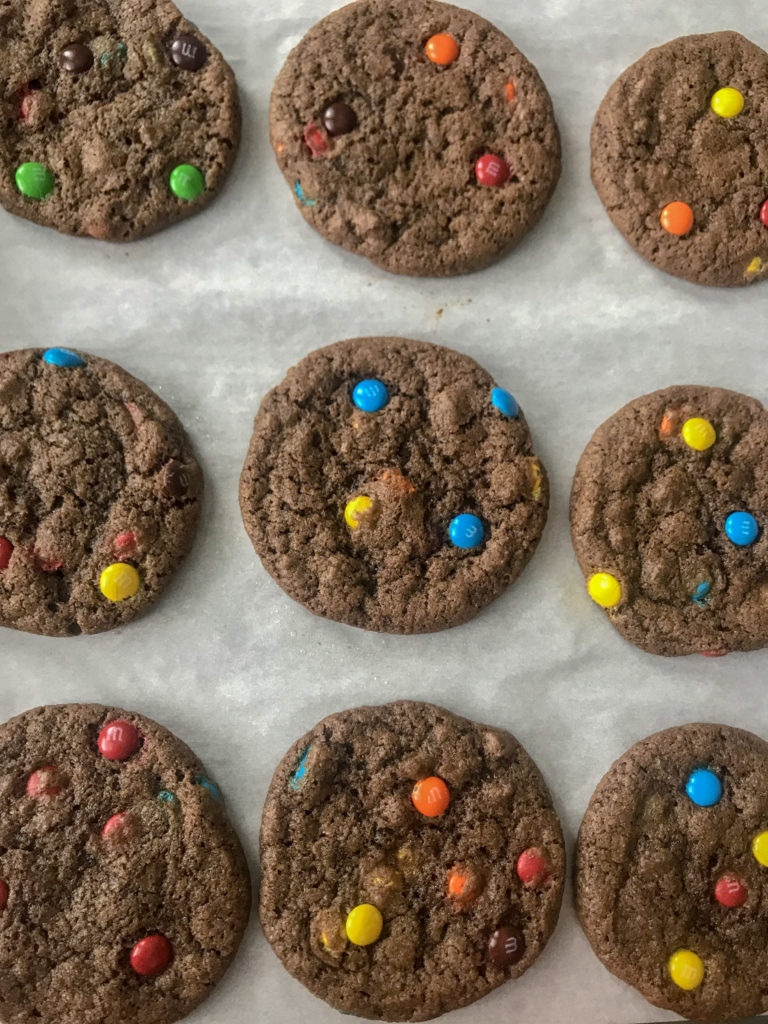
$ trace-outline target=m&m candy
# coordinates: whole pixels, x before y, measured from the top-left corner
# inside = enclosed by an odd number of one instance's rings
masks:
[[[728,538],[734,545],[744,547],[752,545],[758,537],[759,529],[756,519],[749,513],[741,511],[730,513],[725,522],[725,532]]]
[[[733,874],[724,874],[717,881],[714,892],[716,900],[723,906],[729,908],[736,908],[742,906],[746,900],[748,895],[748,891],[743,879]]]
[[[495,930],[490,937],[488,944],[488,959],[490,963],[499,968],[503,969],[517,963],[522,959],[525,952],[525,938],[523,932],[517,928],[506,926]]]
[[[695,417],[686,420],[681,431],[683,439],[688,446],[697,451],[704,451],[708,449],[715,443],[716,433],[712,424],[706,419]]]
[[[373,379],[364,379],[355,386],[352,393],[352,400],[355,406],[362,411],[371,413],[380,411],[389,402],[389,393],[385,384],[379,380]]]
[[[755,859],[762,867],[768,867],[768,831],[763,831],[754,837],[752,844],[752,852]]]
[[[360,904],[352,909],[347,916],[345,929],[349,941],[358,946],[368,945],[376,941],[380,936],[383,926],[383,920],[381,912],[374,906],[370,904]]]
[[[414,785],[411,796],[413,804],[417,811],[427,817],[436,817],[442,815],[448,809],[450,802],[450,794],[446,784],[440,777],[432,776],[419,781]]]
[[[193,165],[187,164],[182,164],[175,167],[171,172],[169,179],[169,186],[171,191],[176,197],[185,201],[192,201],[198,198],[205,190],[206,185],[203,173]]]
[[[63,778],[56,765],[46,765],[32,772],[26,782],[26,792],[29,797],[36,799],[55,796],[61,794],[63,783]]]
[[[308,761],[311,749],[311,744],[302,753],[294,769],[289,778],[288,783],[289,788],[294,792],[298,792],[302,787],[305,781],[308,773]]]
[[[177,796],[169,791],[165,790],[160,790],[157,794],[157,800],[163,803],[165,803],[173,807],[177,807],[180,804]]]
[[[99,735],[97,745],[100,752],[104,757],[110,760],[123,761],[131,757],[139,748],[141,744],[141,734],[133,723],[123,720],[116,720],[104,726]]]
[[[195,784],[199,786],[209,793],[212,798],[217,802],[222,802],[222,794],[218,786],[211,780],[205,776],[200,776],[195,779]]]
[[[12,544],[4,537],[0,537],[0,572],[8,567],[14,549]]]
[[[35,162],[27,162],[18,167],[15,174],[16,186],[21,193],[28,198],[39,200],[45,199],[54,190],[54,178],[50,171],[42,164]]]
[[[671,955],[668,962],[668,968],[670,976],[675,985],[684,990],[691,991],[697,988],[702,983],[704,975],[704,966],[700,957],[695,953],[686,949],[680,949]]]
[[[552,863],[546,852],[539,847],[531,847],[521,853],[516,864],[516,872],[522,883],[527,887],[539,887],[550,878],[552,873]]]
[[[9,897],[9,886],[4,880],[0,880],[0,913],[6,909]]]
[[[85,366],[86,362],[80,355],[66,348],[51,348],[45,351],[42,358],[45,363],[62,368],[73,368]]]
[[[147,936],[135,944],[130,955],[130,962],[133,969],[137,974],[143,977],[155,977],[162,973],[169,965],[173,956],[172,945],[164,935],[156,933]]]
[[[453,545],[461,549],[468,549],[476,547],[483,542],[485,530],[482,521],[476,515],[464,513],[455,517],[449,525],[449,536]]]
[[[101,835],[104,840],[108,839],[113,842],[123,837],[129,825],[129,816],[124,811],[113,815],[107,820],[102,829]]]
[[[698,584],[691,597],[692,602],[701,607],[705,607],[708,602],[711,588],[710,582],[704,581]]]
[[[322,115],[322,120],[328,134],[333,137],[344,135],[354,130],[358,123],[357,116],[352,108],[343,102],[335,102],[326,107]]]
[[[505,389],[498,387],[493,387],[491,394],[491,401],[493,406],[507,418],[517,418],[519,414],[519,408],[517,402],[512,394]]]
[[[694,215],[690,206],[683,202],[676,201],[668,204],[662,209],[660,219],[662,228],[669,233],[676,236],[684,236],[690,232],[694,224]]]
[[[344,518],[347,525],[350,529],[355,530],[359,528],[361,521],[367,514],[371,512],[374,503],[370,497],[364,495],[360,495],[352,499],[346,504],[344,512]]]
[[[724,87],[716,91],[712,97],[711,102],[711,107],[715,114],[725,119],[729,119],[738,115],[743,110],[744,104],[744,98],[741,92],[734,88],[728,87]]]
[[[716,805],[722,797],[723,790],[721,781],[715,773],[708,769],[700,768],[693,771],[686,782],[685,791],[691,801],[698,806],[709,807]]]
[[[457,909],[462,910],[477,898],[483,887],[483,879],[480,873],[472,865],[456,864],[447,872],[447,893]]]
[[[138,591],[140,587],[140,579],[138,571],[132,566],[126,563],[114,563],[103,570],[100,579],[100,589],[105,598],[112,602],[119,602],[133,597]]]
[[[768,199],[761,205],[760,215],[760,219],[763,224],[768,228]]]
[[[501,157],[495,154],[487,153],[480,157],[475,163],[475,173],[478,184],[487,187],[500,187],[508,181],[511,175],[511,169],[507,162]]]
[[[459,45],[455,38],[448,34],[436,34],[429,38],[426,44],[425,49],[426,54],[430,61],[440,66],[444,67],[449,65],[457,59],[459,55]]]
[[[611,574],[602,572],[593,574],[587,582],[587,589],[590,597],[601,607],[608,609],[616,606],[621,602],[622,592],[620,582]]]

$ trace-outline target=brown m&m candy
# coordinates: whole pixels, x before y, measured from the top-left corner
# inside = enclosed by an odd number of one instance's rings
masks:
[[[84,44],[75,42],[69,44],[62,49],[60,55],[60,65],[62,69],[73,74],[79,74],[88,70],[93,66],[94,60],[94,55],[90,48]]]
[[[169,497],[176,499],[184,498],[188,494],[190,487],[190,481],[189,474],[185,466],[178,460],[172,459],[163,467],[161,478],[163,492]]]
[[[177,36],[173,41],[170,48],[171,59],[175,65],[184,70],[196,71],[204,66],[208,57],[208,51],[202,42],[193,35],[184,33]]]
[[[358,120],[353,109],[343,102],[335,102],[325,109],[322,116],[323,123],[329,135],[334,137],[349,133],[357,126]]]
[[[516,964],[522,959],[525,951],[525,938],[523,933],[520,929],[509,926],[504,926],[495,930],[488,941],[488,959],[490,963],[499,968],[503,969]]]

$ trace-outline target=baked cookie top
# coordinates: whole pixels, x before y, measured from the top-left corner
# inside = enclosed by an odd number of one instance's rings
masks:
[[[597,429],[578,462],[571,497],[571,528],[573,545],[591,596],[625,637],[646,651],[662,655],[717,654],[760,648],[768,644],[768,541],[764,533],[768,506],[768,413],[757,400],[719,387],[675,386],[638,398],[622,408]]]
[[[561,829],[544,782],[529,756],[509,732],[465,720],[431,704],[402,701],[378,707],[363,707],[329,716],[294,744],[278,766],[267,794],[261,829],[261,919],[267,937],[286,968],[315,994],[339,1010],[372,1019],[422,1021],[475,1001],[510,978],[518,978],[537,958],[556,926],[566,865]]]
[[[618,78],[598,109],[592,130],[592,179],[612,221],[639,254],[663,270],[693,282],[711,285],[744,285],[768,276],[768,149],[764,143],[768,128],[768,54],[734,31],[681,37],[649,51]]]
[[[200,511],[202,475],[182,427],[173,412],[150,389],[117,366],[96,356],[56,348],[24,350],[0,354],[0,625],[53,636],[100,632],[130,621],[147,608],[163,590],[174,569],[192,545]]]
[[[398,338],[367,338],[340,342],[307,355],[261,403],[240,484],[240,501],[245,527],[266,569],[289,595],[319,615],[369,629],[394,633],[419,633],[442,629],[468,620],[516,579],[535,549],[547,518],[548,492],[546,473],[533,452],[528,427],[515,399],[471,359],[444,347]]]
[[[580,829],[576,852],[576,895],[579,918],[596,953],[609,970],[641,992],[652,1003],[697,1021],[714,1022],[752,1016],[768,1009],[765,980],[768,963],[766,947],[766,887],[768,883],[768,744],[749,732],[721,725],[693,724],[662,731],[634,745],[610,769],[594,792]]]
[[[536,70],[500,30],[470,11],[431,0],[357,0],[316,23],[290,55],[276,80],[271,99],[270,133],[277,160],[304,218],[329,240],[368,258],[387,271],[411,275],[453,275],[482,268],[516,244],[541,216],[560,174],[560,143],[550,98]]]
[[[166,0],[9,0],[0,5],[0,173],[0,202],[10,212],[66,233],[122,242],[139,238],[198,211],[218,192],[232,164],[239,140],[239,110],[234,76],[218,50]]]
[[[74,704],[36,708],[12,719],[0,728],[0,1018],[15,1024],[169,1024],[182,1018],[206,997],[228,967],[248,922],[251,895],[248,869],[240,844],[227,818],[220,793],[190,750],[171,733],[147,718],[115,708]]]

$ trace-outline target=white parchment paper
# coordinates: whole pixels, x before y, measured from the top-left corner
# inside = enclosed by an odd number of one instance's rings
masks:
[[[764,366],[768,285],[733,291],[703,289],[665,276],[639,259],[612,227],[589,181],[588,138],[592,115],[611,81],[650,46],[689,32],[737,29],[768,48],[768,7],[753,0],[568,0],[473,0],[474,9],[496,22],[538,67],[553,97],[564,146],[564,174],[544,220],[514,254],[492,269],[460,279],[423,281],[391,276],[327,243],[302,222],[268,148],[267,115],[270,85],[290,48],[328,9],[324,0],[186,0],[183,11],[216,41],[237,72],[244,106],[244,140],[233,178],[210,211],[151,239],[121,247],[64,237],[0,213],[0,318],[3,347],[72,345],[112,358],[158,391],[183,419],[203,460],[207,483],[204,518],[195,548],[167,595],[145,619],[109,634],[61,641],[2,631],[0,714],[3,719],[38,703],[94,700],[134,708],[158,719],[190,744],[221,784],[255,869],[261,807],[271,772],[290,743],[322,716],[344,707],[408,697],[435,701],[471,717],[512,729],[538,763],[553,793],[571,845],[592,789],[611,762],[636,740],[660,728],[696,719],[724,722],[766,733],[766,653],[669,660],[644,654],[622,640],[588,601],[568,537],[567,500],[576,460],[595,427],[630,398],[671,383],[719,384],[768,399]],[[552,511],[539,551],[519,582],[472,623],[437,635],[409,638],[374,635],[315,618],[287,598],[263,571],[241,526],[236,485],[259,399],[307,351],[340,338],[369,334],[399,334],[443,343],[472,355],[519,398],[552,481]],[[677,1018],[656,1010],[602,967],[578,927],[568,893],[557,933],[532,971],[449,1019],[456,1024],[633,1024]],[[233,969],[189,1024],[335,1023],[341,1018],[287,975],[267,945],[255,918]]]

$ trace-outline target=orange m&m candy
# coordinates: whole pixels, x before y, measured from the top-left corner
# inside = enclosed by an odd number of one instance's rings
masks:
[[[661,212],[661,225],[665,231],[676,236],[683,236],[689,233],[694,223],[694,215],[690,206],[684,202],[676,201],[666,205]]]
[[[435,34],[427,41],[425,49],[428,57],[432,62],[440,66],[446,66],[451,64],[458,58],[459,52],[459,47],[455,38],[448,34]]]
[[[426,817],[435,817],[444,813],[448,808],[450,801],[449,791],[445,782],[438,777],[432,776],[419,781],[414,786],[412,792],[412,801],[416,809]]]

